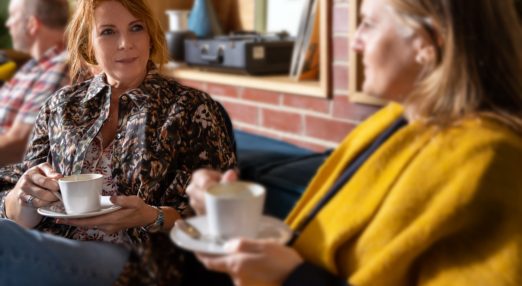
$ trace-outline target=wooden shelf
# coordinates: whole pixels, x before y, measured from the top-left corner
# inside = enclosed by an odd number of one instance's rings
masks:
[[[297,94],[307,96],[326,98],[331,97],[331,80],[330,76],[331,70],[330,45],[331,25],[330,21],[331,17],[331,9],[330,0],[319,0],[320,18],[320,58],[320,67],[319,80],[313,81],[297,81],[286,75],[270,76],[253,76],[223,73],[203,70],[198,68],[193,68],[185,66],[175,67],[169,64],[165,68],[165,73],[177,79],[184,80],[191,80],[212,83],[230,85],[276,92]],[[156,4],[157,14],[164,14],[165,7]],[[154,0],[148,0],[151,2],[156,3]]]
[[[320,81],[304,81],[298,82],[285,75],[273,76],[253,76],[237,74],[231,74],[209,71],[188,67],[175,67],[175,68],[167,66],[165,70],[167,74],[177,79],[184,80],[190,80],[229,85],[279,92],[296,94],[317,97],[326,97],[325,90],[322,89]]]

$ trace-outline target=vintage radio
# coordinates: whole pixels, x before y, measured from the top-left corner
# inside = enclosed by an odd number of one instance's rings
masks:
[[[264,75],[271,74],[288,73],[292,56],[294,40],[285,33],[261,35],[254,33],[249,33],[245,34],[233,34],[226,36],[219,36],[208,39],[185,39],[185,62],[190,66],[195,66],[214,70],[255,75]]]

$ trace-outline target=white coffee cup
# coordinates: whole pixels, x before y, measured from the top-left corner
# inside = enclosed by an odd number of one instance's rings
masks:
[[[97,211],[101,209],[100,201],[102,192],[103,182],[103,175],[99,174],[79,174],[64,177],[59,179],[58,182],[66,213],[69,214],[79,214]]]
[[[222,239],[228,239],[237,237],[254,238],[257,236],[259,222],[262,216],[266,190],[264,186],[251,182],[237,181],[235,182],[218,184],[210,188],[205,194],[206,213],[208,226],[208,232],[211,237]]]

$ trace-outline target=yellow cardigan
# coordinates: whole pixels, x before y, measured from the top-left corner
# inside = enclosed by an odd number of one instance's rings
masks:
[[[522,138],[498,123],[484,119],[469,119],[457,126],[443,131],[414,122],[397,131],[365,162],[352,178],[303,231],[295,246],[306,260],[342,277],[355,286],[380,285],[522,285]],[[346,138],[319,170],[308,189],[287,218],[288,224],[295,228],[329,189],[347,164],[403,113],[402,106],[391,104],[363,123]]]

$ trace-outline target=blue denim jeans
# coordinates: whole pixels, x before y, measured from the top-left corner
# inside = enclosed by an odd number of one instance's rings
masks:
[[[10,220],[0,219],[0,285],[112,285],[118,277],[129,256],[129,251],[119,246],[108,243],[98,242],[78,241],[23,228]]]

